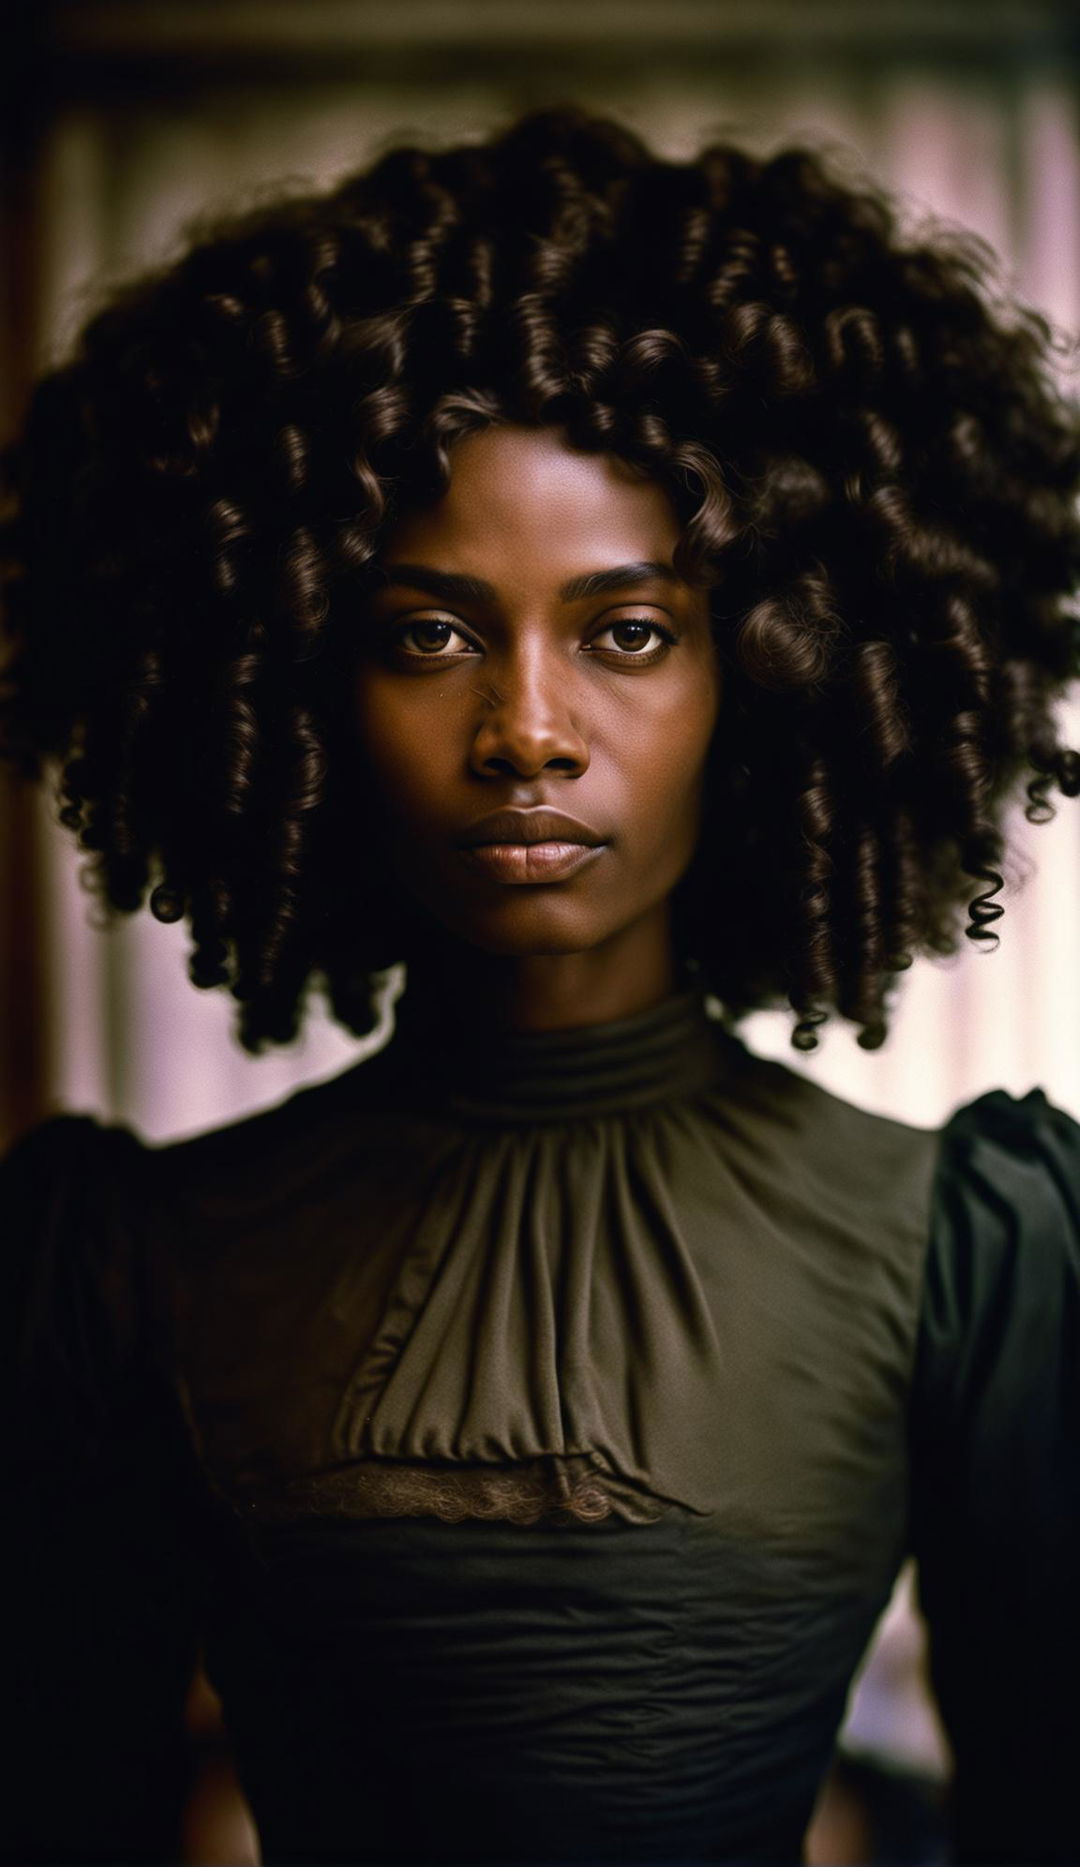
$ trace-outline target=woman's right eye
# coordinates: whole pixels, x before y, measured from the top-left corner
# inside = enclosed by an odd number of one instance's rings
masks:
[[[422,619],[397,626],[393,631],[393,643],[407,654],[429,659],[450,657],[444,651],[455,636],[467,652],[474,652],[474,646],[453,623],[439,619]],[[453,651],[456,655],[462,652],[460,648]]]

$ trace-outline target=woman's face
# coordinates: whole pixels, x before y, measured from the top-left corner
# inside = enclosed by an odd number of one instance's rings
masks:
[[[409,892],[448,930],[482,949],[503,955],[563,954],[594,949],[660,910],[691,860],[698,832],[703,770],[718,707],[718,675],[705,592],[680,580],[671,565],[680,525],[663,489],[634,477],[617,458],[573,451],[555,430],[495,426],[456,444],[449,487],[438,503],[402,517],[387,537],[363,638],[357,685],[358,721],[373,791],[373,814],[393,867]]]

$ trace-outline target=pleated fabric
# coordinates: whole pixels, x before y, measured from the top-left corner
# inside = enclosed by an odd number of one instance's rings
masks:
[[[532,1499],[546,1464],[553,1512],[597,1519],[611,1511],[643,1521],[674,1505],[764,1532],[830,1539],[885,1475],[897,1480],[937,1137],[854,1109],[791,1072],[750,1056],[689,993],[636,1018],[579,1032],[521,1036],[458,1061],[405,1026],[386,1053],[325,1090],[226,1136],[172,1150],[173,1210],[185,1214],[171,1259],[182,1326],[180,1352],[204,1455],[228,1495],[262,1515],[321,1507],[335,1515],[398,1514],[413,1495],[418,1513],[503,1515],[509,1477]],[[236,1319],[253,1329],[249,1352],[236,1353]]]

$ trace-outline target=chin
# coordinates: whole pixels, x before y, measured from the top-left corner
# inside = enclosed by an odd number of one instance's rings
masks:
[[[462,922],[452,928],[458,937],[481,950],[502,958],[525,958],[535,956],[559,956],[585,951],[602,944],[617,928],[566,904],[533,902],[514,904],[512,910],[480,921]]]
[[[600,943],[596,941],[548,938],[531,940],[504,938],[474,940],[470,943],[493,957],[523,959],[535,957],[565,956],[585,951]]]

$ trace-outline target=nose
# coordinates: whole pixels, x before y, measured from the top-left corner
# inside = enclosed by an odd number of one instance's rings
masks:
[[[576,777],[589,768],[589,747],[573,717],[571,676],[561,658],[520,654],[492,669],[491,683],[482,694],[483,712],[475,734],[470,759],[471,769],[479,775],[510,775],[532,779],[548,768]]]

